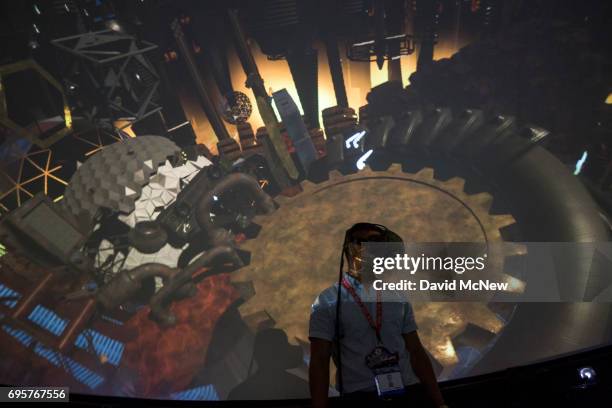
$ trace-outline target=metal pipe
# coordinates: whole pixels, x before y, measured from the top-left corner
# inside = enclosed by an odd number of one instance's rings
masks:
[[[253,90],[258,108],[268,133],[269,138],[279,160],[290,178],[295,180],[299,177],[299,173],[288,151],[284,141],[281,136],[278,121],[271,105],[271,99],[264,86],[264,82],[259,72],[256,64],[247,42],[239,20],[236,11],[229,9],[228,16],[234,36],[236,50],[242,66],[247,76],[246,86]]]
[[[96,297],[99,304],[106,310],[112,310],[119,306],[131,297],[136,292],[140,289],[144,280],[158,276],[167,281],[171,279],[179,270],[159,263],[147,263],[126,271],[123,271],[114,276],[106,285],[102,287]]]
[[[192,282],[193,274],[204,267],[210,266],[221,259],[231,262],[236,267],[243,266],[243,263],[233,248],[228,246],[220,246],[212,249],[204,253],[178,273],[163,286],[152,298],[150,304],[151,312],[150,317],[163,325],[172,325],[176,323],[176,318],[172,312],[168,309],[172,296],[183,287]]]
[[[236,51],[242,66],[247,76],[247,86],[252,89],[256,97],[261,97],[269,101],[270,97],[265,89],[264,82],[259,72],[253,56],[246,41],[246,37],[239,21],[236,11],[232,10],[228,10],[228,16],[234,35]]]
[[[349,106],[343,75],[341,60],[339,53],[337,39],[333,27],[332,19],[336,16],[337,2],[333,0],[328,1],[328,11],[325,38],[326,51],[337,104],[339,106],[348,108]]]
[[[178,47],[185,60],[187,67],[194,82],[202,103],[202,107],[219,141],[231,138],[207,90],[205,83],[201,76],[191,51],[190,47],[185,40],[185,35],[179,21],[175,19],[171,25],[174,36],[177,41]]]
[[[196,210],[196,218],[200,226],[208,235],[210,242],[213,246],[225,244],[229,244],[229,237],[226,230],[214,226],[210,218],[211,209],[214,201],[213,197],[222,195],[223,192],[232,188],[237,189],[253,196],[257,208],[268,213],[273,212],[276,208],[271,197],[266,194],[260,187],[256,179],[251,176],[241,173],[234,173],[227,176],[214,186],[200,201]]]

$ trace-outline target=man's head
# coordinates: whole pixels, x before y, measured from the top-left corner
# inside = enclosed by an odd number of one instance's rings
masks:
[[[346,231],[344,246],[344,254],[347,260],[349,268],[349,274],[359,279],[370,280],[373,276],[371,268],[368,261],[372,254],[365,254],[363,243],[370,242],[402,242],[401,238],[395,233],[384,226],[378,224],[364,223],[357,223]]]

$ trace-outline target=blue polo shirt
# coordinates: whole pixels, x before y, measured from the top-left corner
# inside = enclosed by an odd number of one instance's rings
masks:
[[[371,327],[358,304],[347,290],[342,286],[341,294],[340,333],[342,358],[343,392],[348,393],[358,391],[372,391],[376,390],[374,375],[365,362],[365,357],[378,345],[375,330]],[[402,335],[418,330],[410,303],[403,301],[396,302],[383,302],[382,310],[381,338],[384,346],[391,352],[398,352],[400,357],[399,365],[405,385],[414,384],[417,379],[410,365],[409,358]],[[320,293],[312,305],[309,328],[309,337],[334,341],[336,320],[336,302],[338,290],[338,283]],[[371,293],[367,298],[364,286],[357,280],[346,273],[345,275],[361,299],[372,298]],[[373,320],[376,321],[376,302],[363,302]],[[332,357],[337,367],[337,349],[333,347]],[[370,286],[369,291],[374,291]]]

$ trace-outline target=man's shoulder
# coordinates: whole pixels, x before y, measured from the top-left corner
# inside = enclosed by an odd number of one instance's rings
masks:
[[[337,295],[338,289],[336,284],[325,289],[318,294],[314,300],[313,304],[313,308],[320,307],[331,306],[336,304]]]

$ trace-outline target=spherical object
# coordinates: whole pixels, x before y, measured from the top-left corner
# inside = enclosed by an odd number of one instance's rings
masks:
[[[250,116],[252,112],[252,106],[250,101],[247,95],[239,91],[235,91],[233,95],[234,97],[234,103],[230,105],[229,101],[225,101],[222,108],[222,114],[224,120],[231,124],[243,123],[247,121]]]
[[[142,221],[135,224],[135,226],[128,234],[128,238],[131,245],[142,253],[147,254],[157,253],[167,242],[167,232],[155,221]]]
[[[584,367],[579,369],[579,376],[582,381],[586,382],[590,382],[594,381],[596,377],[596,373],[594,369],[591,367]]]

